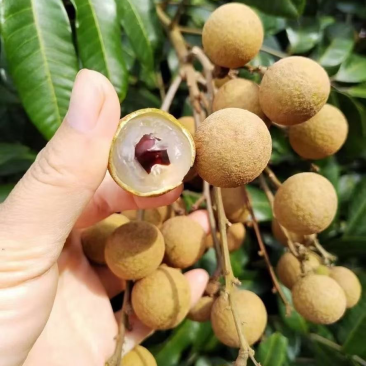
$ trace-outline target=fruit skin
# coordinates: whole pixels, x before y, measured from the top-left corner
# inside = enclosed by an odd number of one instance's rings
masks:
[[[260,86],[259,98],[261,107],[264,112],[270,120],[279,124],[289,126],[298,124],[306,121],[318,113],[327,101],[330,91],[330,83],[328,75],[322,67],[314,61],[308,58],[297,56],[293,56],[282,59],[268,68],[263,77]]]
[[[301,262],[292,254],[288,252],[282,255],[277,265],[277,273],[280,280],[287,288],[291,289],[299,279],[301,276]],[[304,265],[304,271],[310,271],[315,270],[319,267],[320,263],[319,258],[315,255],[309,252],[307,260],[305,260]]]
[[[334,279],[340,286],[344,291],[346,296],[347,302],[347,308],[351,308],[357,304],[360,299],[362,291],[361,283],[356,275],[352,271],[345,267],[337,266],[331,269],[330,273],[330,277]]]
[[[279,223],[288,230],[298,234],[307,235],[321,232],[329,226],[335,216],[337,209],[337,195],[333,186],[326,178],[316,173],[300,173],[292,176],[286,180],[278,190],[274,199],[274,214]]]
[[[189,311],[191,298],[189,284],[186,278],[179,270],[163,265],[151,274],[137,282],[133,287],[131,301],[135,313],[142,323],[151,328],[161,330],[174,328],[185,318]]]
[[[288,246],[287,242],[287,238],[284,232],[278,222],[275,218],[273,218],[272,223],[272,232],[277,241],[281,244],[286,247]],[[293,242],[301,243],[302,244],[306,244],[306,237],[303,235],[301,235],[288,231],[289,237]]]
[[[146,348],[139,345],[137,345],[134,349],[127,353],[123,358],[122,363],[121,365],[126,366],[157,366],[157,363],[154,357]]]
[[[152,224],[142,221],[135,221],[124,225],[117,229],[108,240],[105,250],[105,257],[108,266],[114,274],[120,278],[128,280],[135,280],[140,279],[150,274],[157,269],[163,260],[165,248],[164,239],[160,231]]]
[[[297,281],[292,290],[293,303],[296,310],[306,319],[317,324],[331,324],[339,320],[343,315],[346,309],[346,297],[343,290],[334,279],[327,276],[316,274],[310,274]]]
[[[190,116],[184,116],[178,119],[179,124],[180,123],[190,132],[193,137],[195,134],[195,122],[194,117]]]
[[[265,329],[267,322],[267,314],[266,309],[261,299],[253,292],[245,290],[234,290],[231,296],[236,305],[236,309],[242,326],[242,330],[250,346],[259,340]],[[227,294],[221,294],[216,300],[213,305],[211,313],[211,320],[213,329],[216,336],[222,343],[230,347],[239,348],[240,344],[235,325]]]
[[[236,188],[224,188],[221,190],[223,203],[226,216],[230,222],[235,223],[241,222],[244,223],[247,219],[249,215],[249,212],[245,204],[245,195],[242,187],[238,187]]]
[[[166,206],[161,207],[149,209],[146,209],[144,213],[144,221],[148,222],[160,228],[165,220],[169,217],[169,215],[172,211],[170,207]],[[123,212],[123,214],[131,220],[137,220],[138,214],[138,210],[128,210]]]
[[[119,214],[112,214],[112,215],[83,231],[81,235],[81,239],[84,253],[88,259],[94,263],[103,265],[106,264],[104,252],[108,237],[119,227],[129,222],[129,220],[126,216]]]
[[[248,111],[236,108],[229,108],[212,113],[200,126],[196,132],[195,138],[196,146],[196,160],[195,167],[199,175],[209,183],[218,187],[227,188],[233,188],[238,187],[250,182],[259,176],[268,163],[271,154],[272,146],[272,141],[268,129],[263,121],[256,115]]]
[[[197,304],[190,310],[187,317],[191,320],[199,322],[205,322],[210,320],[211,312],[212,307],[214,302],[214,298],[209,296],[204,296],[199,299],[199,300]]]
[[[245,240],[246,232],[245,226],[241,223],[235,223],[237,224],[232,224],[227,230],[227,235],[228,247],[230,252],[234,251],[240,248]],[[206,237],[206,248],[209,248],[213,247],[213,242],[211,234]],[[220,241],[220,235],[221,234],[217,233],[217,236]]]
[[[186,216],[176,216],[166,221],[162,228],[162,232],[165,242],[165,262],[170,266],[177,268],[186,268],[194,264],[202,256],[205,249],[205,233],[200,224]]]
[[[260,19],[252,9],[245,5],[237,3],[233,3],[220,6],[210,15],[203,28],[202,39],[205,52],[212,62],[220,66],[228,68],[237,68],[243,66],[256,56],[262,45],[264,36],[263,27]]]

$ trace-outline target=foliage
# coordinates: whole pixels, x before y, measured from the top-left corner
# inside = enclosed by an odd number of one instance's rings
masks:
[[[109,77],[118,92],[122,105],[122,114],[144,107],[160,107],[161,98],[178,69],[177,58],[158,20],[153,0],[1,0],[0,99],[0,201],[4,200],[10,190],[34,160],[37,153],[53,135],[66,113],[74,78],[79,68],[85,67],[99,71]],[[364,0],[240,0],[254,7],[262,19],[267,34],[261,53],[252,61],[253,65],[269,65],[288,54],[301,54],[317,60],[328,72],[332,82],[332,92],[329,102],[339,107],[348,119],[350,131],[346,144],[336,156],[316,162],[320,170],[335,186],[339,199],[339,212],[331,227],[319,237],[325,247],[339,256],[339,263],[355,268],[366,290],[366,272],[362,263],[366,255],[366,41],[365,33],[366,9]],[[253,236],[246,239],[244,249],[231,255],[235,273],[242,281],[242,286],[258,293],[265,301],[270,317],[264,340],[257,348],[258,359],[265,365],[365,365],[366,297],[337,324],[330,327],[316,326],[307,322],[295,311],[287,318],[283,306],[271,291],[270,281]],[[234,352],[218,343],[209,325],[187,321],[173,331],[156,334],[145,343],[153,350],[161,366],[189,366],[228,365],[236,357]],[[272,129],[273,147],[271,166],[281,180],[297,172],[309,170],[311,162],[299,159],[290,148],[287,137],[280,130]],[[201,45],[200,30],[211,11],[226,1],[208,0],[192,0],[184,7],[180,22],[188,45]],[[273,264],[277,260],[283,249],[270,234],[271,211],[264,195],[255,181],[250,187],[250,192]],[[192,114],[187,102],[187,88],[182,84],[170,111],[177,117]],[[209,250],[199,264],[211,272],[215,266],[215,256]],[[166,11],[174,17],[179,1],[170,1]],[[259,81],[258,76],[243,72],[242,76]],[[189,191],[198,191],[198,187],[193,184],[186,186]],[[196,198],[189,194],[184,197],[192,204]]]

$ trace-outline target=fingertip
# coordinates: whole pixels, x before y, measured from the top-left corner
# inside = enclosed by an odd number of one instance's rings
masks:
[[[189,217],[193,220],[197,222],[201,225],[207,235],[208,234],[210,233],[210,226],[209,221],[208,214],[206,210],[197,210],[190,214]]]
[[[206,288],[207,284],[209,280],[209,276],[207,272],[205,270],[201,269],[195,269],[190,271],[189,271],[184,274],[188,281],[190,285],[191,291],[191,307],[193,307],[198,301],[202,296]]]

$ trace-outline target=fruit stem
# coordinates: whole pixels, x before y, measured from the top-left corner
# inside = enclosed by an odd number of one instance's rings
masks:
[[[137,212],[137,220],[139,221],[143,221],[144,219],[145,214],[145,210],[143,209],[139,209]]]
[[[312,238],[312,243],[315,247],[318,252],[320,253],[324,260],[324,263],[327,265],[331,264],[332,262],[336,261],[337,257],[326,251],[320,243],[317,237],[314,235]]]
[[[191,211],[195,211],[199,209],[202,204],[206,201],[206,197],[203,193],[195,202],[191,207]]]
[[[264,170],[264,171],[272,183],[275,187],[276,189],[280,188],[282,184],[280,180],[276,177],[275,173],[267,166]]]
[[[261,66],[253,66],[248,64],[242,67],[247,70],[251,73],[258,73],[262,75],[264,75],[267,70],[267,67]]]
[[[172,103],[173,100],[179,88],[182,81],[182,76],[179,74],[178,74],[173,81],[170,86],[165,97],[161,106],[161,110],[168,112]]]

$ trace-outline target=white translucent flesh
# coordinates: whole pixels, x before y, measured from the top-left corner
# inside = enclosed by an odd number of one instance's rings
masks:
[[[161,190],[179,185],[190,168],[192,155],[189,140],[179,127],[162,116],[152,113],[136,117],[128,122],[121,130],[115,142],[115,147],[112,153],[112,158],[118,178],[125,184],[134,190],[143,193],[147,193]],[[143,135],[153,134],[153,136],[162,140],[156,142],[155,147],[160,147],[167,148],[167,152],[171,164],[167,166],[155,164],[152,168],[149,175],[135,158],[135,146],[140,141]]]

